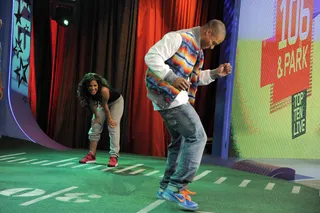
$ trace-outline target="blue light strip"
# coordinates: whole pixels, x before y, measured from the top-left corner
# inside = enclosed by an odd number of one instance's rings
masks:
[[[228,155],[230,135],[230,128],[231,118],[232,104],[233,86],[235,67],[235,62],[237,45],[238,29],[239,24],[238,24],[240,8],[240,0],[224,0],[224,17],[223,21],[226,26],[226,37],[225,42],[221,43],[220,54],[220,63],[230,63],[233,67],[233,72],[229,76],[219,79],[217,83],[216,102],[216,107],[214,121],[214,134],[212,150],[212,156],[219,157],[223,159],[227,159]]]
[[[12,54],[13,40],[14,22],[14,10],[15,4],[14,6],[15,0],[12,0],[12,6],[11,21],[11,25],[10,40],[9,44],[10,42],[9,65],[8,82],[7,86],[8,96],[9,109],[10,107],[11,114],[17,125],[22,132],[30,141],[35,142],[34,140],[30,138],[20,125],[16,118],[12,108],[11,97],[11,83],[12,65]]]
[[[238,37],[239,17],[241,1],[237,0],[224,0],[229,3],[230,8],[228,10],[232,10],[233,16],[231,24],[231,35],[230,42],[229,51],[226,52],[226,59],[229,58],[229,62],[233,65],[233,71],[231,75],[227,77],[226,82],[226,90],[225,107],[224,114],[223,131],[222,136],[221,159],[228,159],[229,146],[230,136],[230,131],[231,121],[232,109],[233,89],[234,77],[236,61],[236,56]],[[227,5],[227,3],[224,4]],[[229,17],[225,16],[227,18]]]

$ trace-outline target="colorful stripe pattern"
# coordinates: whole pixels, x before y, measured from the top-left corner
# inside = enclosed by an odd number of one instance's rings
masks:
[[[200,71],[203,65],[204,57],[203,52],[197,44],[194,35],[191,33],[187,32],[185,33],[181,33],[182,39],[182,43],[180,47],[176,53],[169,59],[165,63],[170,66],[170,67],[177,76],[182,77],[186,79],[190,78],[191,85],[188,92],[189,96],[189,101],[193,106],[197,89],[199,82]],[[171,103],[176,97],[180,91],[172,86],[171,84],[163,80],[154,73],[149,69],[147,72],[147,79],[146,77],[147,88],[150,89],[157,94],[162,95],[167,103]]]

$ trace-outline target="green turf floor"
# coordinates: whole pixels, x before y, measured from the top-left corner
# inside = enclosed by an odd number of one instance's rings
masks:
[[[97,163],[79,167],[78,160],[86,154],[86,150],[70,150],[61,152],[49,149],[27,142],[1,139],[0,144],[0,156],[18,153],[22,154],[6,157],[0,157],[0,213],[58,213],[62,212],[71,213],[80,213],[84,212],[97,213],[165,213],[182,212],[177,206],[166,201],[157,200],[155,196],[165,163],[165,159],[141,156],[122,154],[117,168],[105,170],[108,159],[108,153],[100,151],[97,155]],[[207,174],[190,185],[189,189],[198,193],[193,198],[199,205],[199,212],[232,213],[320,213],[320,202],[319,191],[299,184],[211,165],[201,165],[197,175]],[[136,167],[124,171],[122,170],[132,166]],[[47,161],[37,164],[37,162]]]

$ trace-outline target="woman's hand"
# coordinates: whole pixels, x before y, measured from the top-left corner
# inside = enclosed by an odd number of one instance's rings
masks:
[[[92,124],[93,124],[97,123],[100,124],[100,118],[97,116],[96,115],[94,119],[92,119]]]
[[[109,118],[108,121],[108,125],[112,128],[116,127],[117,125],[117,123],[111,118]]]

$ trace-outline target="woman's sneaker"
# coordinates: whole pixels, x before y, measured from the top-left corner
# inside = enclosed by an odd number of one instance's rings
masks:
[[[108,164],[108,167],[114,167],[118,166],[118,158],[113,156],[111,156]]]
[[[89,163],[87,164],[92,163],[96,163],[96,157],[97,156],[93,155],[90,151],[83,159],[78,162],[84,164]]]

